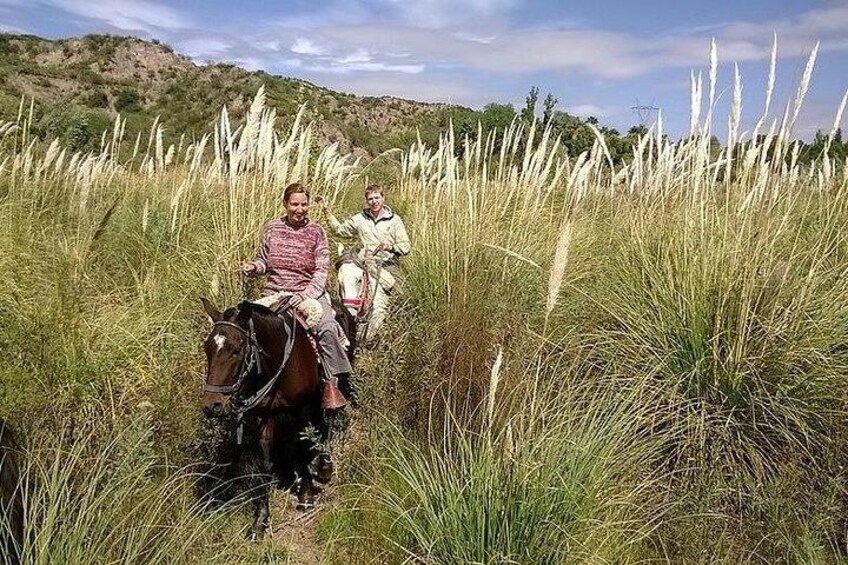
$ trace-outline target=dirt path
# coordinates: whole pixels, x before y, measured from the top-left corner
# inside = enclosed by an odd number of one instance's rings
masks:
[[[290,554],[290,562],[300,565],[318,565],[323,563],[322,545],[317,538],[317,526],[323,516],[335,506],[337,499],[336,493],[337,489],[336,485],[330,484],[325,487],[318,501],[318,505],[312,510],[304,512],[295,510],[295,501],[294,497],[281,492],[275,497],[272,515],[279,517],[273,527],[272,539],[286,548]]]
[[[363,423],[360,418],[353,417],[347,431],[341,436],[334,439],[333,458],[336,465],[336,472],[330,484],[322,486],[322,492],[315,509],[305,512],[295,510],[295,498],[281,490],[275,493],[272,500],[272,516],[277,517],[272,525],[273,530],[272,539],[287,549],[290,554],[290,563],[301,565],[319,565],[325,562],[321,543],[317,536],[317,527],[320,520],[338,503],[339,478],[344,476],[344,472],[338,472],[346,465],[346,456],[355,451],[355,444],[359,438],[363,437],[361,427]]]

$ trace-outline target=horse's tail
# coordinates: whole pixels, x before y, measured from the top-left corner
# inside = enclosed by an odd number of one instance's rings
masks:
[[[24,512],[22,496],[20,486],[20,471],[18,461],[21,453],[12,431],[3,420],[0,420],[0,559],[5,564],[15,564],[19,563],[24,533]]]

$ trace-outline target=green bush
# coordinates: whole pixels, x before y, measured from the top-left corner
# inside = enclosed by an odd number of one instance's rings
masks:
[[[115,97],[114,107],[117,112],[137,112],[141,110],[141,97],[136,89],[127,88],[119,91]]]

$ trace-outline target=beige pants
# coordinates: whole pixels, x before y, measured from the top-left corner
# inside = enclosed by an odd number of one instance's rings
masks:
[[[367,334],[359,337],[365,337],[368,341],[376,338],[379,333],[386,318],[388,310],[388,295],[381,286],[377,285],[371,306],[371,310],[367,325]]]
[[[396,295],[400,288],[402,281],[401,273],[396,264],[389,266],[384,266],[383,269],[391,274],[394,279],[394,285],[389,294],[377,283],[374,299],[373,297],[371,312],[367,326],[367,335],[364,336],[370,341],[378,336],[387,317],[389,309],[389,299],[391,295]]]

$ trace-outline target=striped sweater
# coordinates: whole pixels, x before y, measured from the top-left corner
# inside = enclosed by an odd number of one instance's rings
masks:
[[[309,298],[319,298],[325,291],[330,260],[326,234],[320,225],[308,220],[302,225],[294,226],[284,217],[270,221],[265,227],[259,253],[253,262],[256,267],[255,276],[269,275],[262,294],[266,296],[280,291],[295,292]]]

